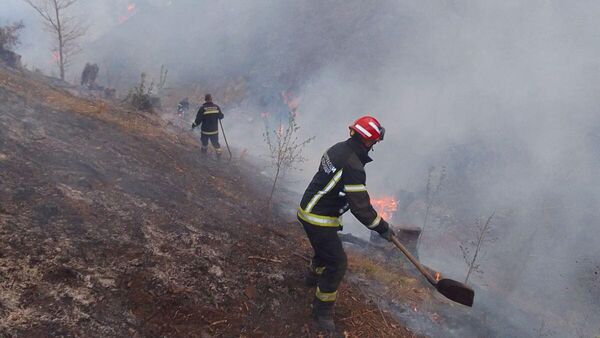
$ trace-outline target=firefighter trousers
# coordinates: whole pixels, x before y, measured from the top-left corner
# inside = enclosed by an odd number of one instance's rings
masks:
[[[218,134],[208,135],[202,133],[200,138],[202,146],[202,149],[205,150],[207,149],[209,140],[217,152],[220,152],[220,146],[219,141]]]
[[[341,240],[338,236],[339,227],[328,227],[316,226],[299,219],[300,223],[302,224],[314,251],[314,255],[311,264],[311,272],[319,276],[315,296],[315,315],[326,315],[330,313],[337,297],[337,291],[347,269],[347,257],[344,251]]]

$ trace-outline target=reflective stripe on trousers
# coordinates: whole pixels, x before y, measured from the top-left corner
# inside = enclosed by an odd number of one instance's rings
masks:
[[[341,227],[340,217],[325,216],[314,214],[306,211],[299,207],[297,214],[298,217],[304,221],[317,226],[330,227]]]

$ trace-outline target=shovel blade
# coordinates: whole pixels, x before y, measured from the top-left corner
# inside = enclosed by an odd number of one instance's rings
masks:
[[[435,286],[438,291],[442,294],[449,299],[453,301],[470,307],[473,305],[474,297],[474,292],[471,288],[464,284],[454,280],[448,279],[440,279]]]

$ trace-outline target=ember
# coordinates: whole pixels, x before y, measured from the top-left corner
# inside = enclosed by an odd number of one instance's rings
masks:
[[[398,204],[397,200],[393,197],[389,196],[385,196],[380,198],[372,198],[371,202],[373,206],[377,211],[380,215],[380,216],[388,221],[392,219],[394,213],[397,209]]]

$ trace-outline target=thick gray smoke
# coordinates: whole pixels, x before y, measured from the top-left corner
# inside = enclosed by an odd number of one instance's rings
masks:
[[[306,151],[311,159],[303,173],[299,191],[307,183],[324,149],[347,136],[347,124],[365,112],[377,116],[387,129],[386,141],[376,146],[373,163],[367,167],[371,195],[394,195],[402,190],[422,194],[429,166],[447,167],[447,182],[439,203],[452,218],[444,223],[438,213],[424,238],[422,257],[428,265],[444,267],[449,275],[461,280],[466,272],[458,247],[460,225],[496,211],[495,230],[498,241],[489,245],[481,263],[484,273],[471,281],[485,292],[476,301],[494,307],[487,293],[506,299],[508,306],[528,313],[528,321],[508,318],[533,336],[542,322],[558,336],[600,335],[600,258],[600,211],[600,117],[598,113],[600,85],[599,3],[594,1],[413,1],[190,1],[130,1],[136,5],[134,13],[127,12],[128,1],[81,1],[88,21],[94,28],[79,62],[94,61],[113,73],[113,85],[131,85],[141,71],[157,71],[163,63],[170,69],[170,84],[201,84],[203,88],[223,87],[230,80],[243,78],[249,97],[235,109],[259,113],[265,105],[261,98],[279,95],[280,91],[290,90],[300,97],[299,121],[306,136],[318,136]],[[22,18],[31,26],[24,36],[24,59],[37,67],[49,58],[33,45],[36,16],[11,0],[4,0],[0,6],[1,20]],[[261,149],[261,123],[232,126],[232,143]]]

